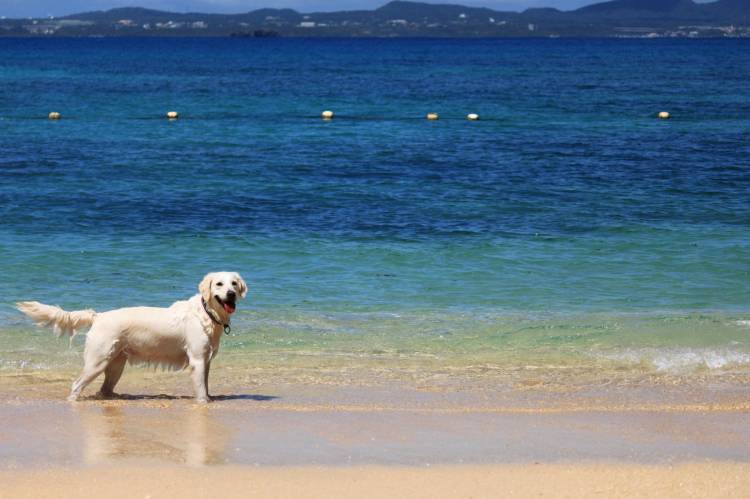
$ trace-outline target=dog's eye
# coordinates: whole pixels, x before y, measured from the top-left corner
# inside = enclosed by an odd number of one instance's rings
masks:
[[[230,284],[232,284],[232,286],[236,286],[237,285],[236,281],[234,281]]]
[[[223,285],[223,283],[222,282],[218,282],[217,285],[218,287],[222,287]]]

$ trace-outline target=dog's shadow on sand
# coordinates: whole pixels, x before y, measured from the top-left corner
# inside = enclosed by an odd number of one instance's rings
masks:
[[[141,394],[116,394],[106,397],[97,396],[87,397],[88,400],[194,400],[193,396],[176,396],[164,394],[151,395]],[[218,395],[209,397],[211,402],[234,401],[268,401],[281,398],[277,396],[256,394],[231,394],[229,395]]]
[[[268,401],[273,400],[281,398],[277,396],[256,394],[236,394],[232,395],[223,395],[211,396],[211,401],[222,401],[243,400],[264,401]]]

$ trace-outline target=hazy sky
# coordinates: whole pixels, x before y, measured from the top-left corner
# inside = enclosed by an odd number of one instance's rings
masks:
[[[38,17],[52,15],[57,16],[93,10],[104,10],[115,7],[138,6],[180,12],[211,12],[232,13],[245,12],[263,7],[290,7],[302,12],[365,9],[371,9],[385,4],[389,0],[0,0],[0,16],[13,17],[24,17],[31,16]],[[433,3],[448,3],[488,7],[499,10],[522,10],[526,8],[542,6],[555,7],[566,10],[597,2],[597,0],[421,0]],[[712,0],[697,0],[703,2]]]
[[[385,4],[389,0],[0,0],[0,16],[12,17],[43,16],[53,15],[57,16],[86,11],[99,10],[125,6],[138,6],[180,12],[190,11],[197,12],[217,12],[230,13],[245,12],[262,7],[288,7],[304,12],[361,9],[371,9]],[[595,0],[423,0],[433,3],[449,3],[465,5],[484,6],[500,10],[520,10],[534,6],[551,6],[563,9],[570,9],[595,2]]]

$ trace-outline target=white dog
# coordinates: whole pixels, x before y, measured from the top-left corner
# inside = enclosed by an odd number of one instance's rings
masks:
[[[20,302],[16,307],[43,326],[53,326],[58,336],[67,333],[72,336],[81,328],[91,326],[85,342],[83,372],[73,384],[68,400],[77,400],[83,389],[103,372],[105,378],[99,393],[105,397],[111,396],[127,362],[160,364],[172,368],[190,367],[196,398],[200,403],[209,401],[208,382],[210,363],[218,351],[222,334],[229,331],[230,315],[235,311],[237,297],[245,298],[248,286],[238,273],[231,272],[208,273],[199,285],[200,293],[185,301],[177,301],[168,308],[140,307],[125,308],[99,313],[93,310],[65,311],[58,307],[34,302]]]

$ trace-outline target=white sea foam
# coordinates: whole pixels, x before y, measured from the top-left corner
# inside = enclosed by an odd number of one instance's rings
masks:
[[[0,359],[0,371],[13,371],[26,369],[37,370],[49,370],[50,366],[46,364],[37,362],[33,362],[25,360],[8,360]]]
[[[637,364],[651,364],[658,372],[683,372],[699,369],[720,370],[727,368],[743,366],[750,366],[750,353],[727,349],[674,348],[670,349],[642,348],[644,349],[632,349],[614,354],[603,355],[609,360]]]
[[[744,327],[750,327],[750,320],[738,320],[734,322],[736,325]]]

